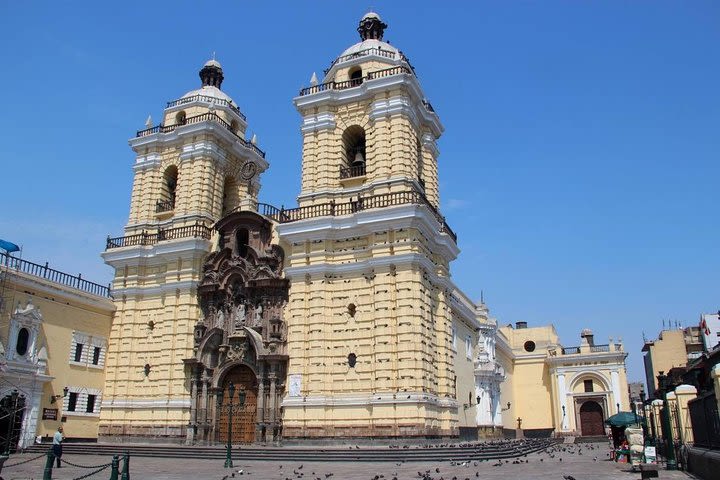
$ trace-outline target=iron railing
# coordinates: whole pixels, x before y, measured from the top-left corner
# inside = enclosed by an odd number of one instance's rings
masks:
[[[178,128],[186,125],[204,122],[214,122],[219,124],[235,135],[240,142],[246,147],[251,149],[263,158],[265,158],[265,153],[252,143],[239,136],[228,123],[216,114],[211,112],[206,113],[191,117],[186,118],[184,122],[171,125],[160,125],[143,130],[137,131],[136,136],[138,138],[160,133],[168,133],[173,131]]]
[[[165,229],[160,229],[154,233],[143,232],[138,234],[112,238],[108,237],[106,243],[106,249],[110,249],[133,246],[150,246],[162,241],[186,238],[199,238],[208,240],[211,238],[212,228],[201,224]]]
[[[392,51],[386,50],[379,47],[374,47],[362,50],[357,52],[341,56],[334,60],[327,69],[323,70],[325,75],[336,65],[356,58],[360,58],[365,56],[374,55],[392,59],[399,59],[407,63],[412,68],[413,68],[408,58],[401,52],[396,53]]]
[[[605,352],[610,352],[610,345],[608,344],[602,344],[600,345],[591,345],[590,348],[590,352],[592,353]]]
[[[363,165],[359,165],[348,167],[340,167],[340,179],[344,179],[358,177],[366,175],[366,168],[365,164],[361,164]]]
[[[198,94],[193,96],[181,98],[173,101],[167,102],[167,108],[173,107],[190,103],[197,101],[205,102],[227,107],[233,111],[245,121],[246,121],[246,116],[238,110],[240,109],[227,100],[205,95]]]
[[[173,198],[169,200],[158,200],[156,206],[156,213],[161,213],[170,211],[174,210],[175,206],[175,202]]]
[[[579,354],[580,352],[580,347],[563,347],[562,350],[562,354],[564,355]]]
[[[694,445],[701,447],[713,449],[720,449],[720,420],[715,392],[711,391],[688,402],[688,405],[693,433]]]
[[[439,212],[427,199],[421,192],[413,191],[396,192],[365,197],[358,196],[358,198],[344,203],[336,203],[332,202],[289,209],[277,208],[267,204],[258,204],[258,213],[263,215],[279,223],[285,223],[325,216],[339,216],[352,214],[360,211],[409,204],[422,205],[429,209],[439,223],[439,233],[446,233],[457,243],[457,236]]]
[[[412,70],[406,66],[401,65],[385,69],[368,73],[366,77],[358,78],[340,82],[333,81],[301,89],[299,95],[302,96],[313,94],[328,90],[339,90],[356,87],[363,83],[364,80],[372,80],[389,76],[403,74],[413,74]]]
[[[82,278],[81,274],[73,275],[50,268],[47,262],[43,265],[38,264],[17,258],[11,256],[5,253],[0,253],[0,267],[8,270],[12,270],[48,280],[52,282],[80,290],[95,295],[105,297],[110,297],[110,287],[85,280]]]

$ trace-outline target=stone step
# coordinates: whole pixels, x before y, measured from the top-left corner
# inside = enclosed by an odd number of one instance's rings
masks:
[[[557,442],[553,439],[530,439],[524,442],[483,443],[466,446],[430,448],[421,447],[403,448],[345,448],[255,447],[232,447],[232,458],[239,460],[299,461],[426,461],[430,460],[443,461],[454,460],[458,461],[475,460],[508,459],[518,457],[544,449]],[[169,445],[89,443],[88,444],[70,443],[63,446],[63,453],[77,455],[97,455],[110,456],[127,452],[132,456],[171,458],[225,458],[226,450],[221,446],[191,446]],[[28,453],[41,453],[48,450],[49,445],[35,445],[27,450]]]

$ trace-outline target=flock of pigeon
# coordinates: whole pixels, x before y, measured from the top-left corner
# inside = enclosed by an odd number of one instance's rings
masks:
[[[422,471],[417,471],[417,475],[411,475],[410,480],[471,480],[475,478],[481,478],[481,468],[486,465],[498,468],[527,463],[531,461],[526,453],[512,459],[488,459],[457,461],[449,461],[449,467],[439,467]],[[563,458],[572,455],[591,455],[594,462],[597,462],[601,447],[591,444],[554,444],[535,454],[532,459],[535,462],[563,462]],[[277,471],[281,480],[327,480],[336,475],[331,472],[317,473],[304,468],[304,464],[294,467],[290,467],[280,464]],[[368,480],[399,480],[398,468],[390,468],[390,473],[369,474]],[[446,445],[428,445],[411,447],[395,445],[388,447],[393,449],[422,448],[445,448],[459,445],[444,444]],[[241,469],[221,478],[225,480],[251,474],[251,472]],[[445,472],[449,470],[456,472],[459,466],[469,470],[466,475],[459,475]],[[518,443],[511,440],[497,440],[489,443],[499,444],[512,443]],[[407,463],[403,461],[394,463],[394,467],[405,467],[413,462]],[[563,475],[563,480],[577,480],[571,475]],[[267,471],[255,478],[269,478]],[[463,444],[465,448],[479,446],[479,444]],[[408,478],[405,472],[402,478]],[[360,449],[359,445],[351,448]],[[509,476],[513,473],[508,471]]]

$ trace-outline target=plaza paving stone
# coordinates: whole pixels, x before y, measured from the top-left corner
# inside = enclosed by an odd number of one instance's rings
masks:
[[[628,465],[607,460],[607,444],[596,444],[592,450],[585,445],[581,446],[583,455],[557,452],[553,459],[546,453],[530,454],[518,464],[494,461],[454,465],[450,462],[308,462],[234,461],[234,469],[223,468],[223,460],[191,459],[173,459],[138,457],[131,457],[131,480],[186,480],[194,479],[228,480],[232,478],[240,480],[379,480],[392,480],[395,475],[398,480],[422,480],[421,474],[429,472],[429,478],[436,480],[494,479],[513,480],[562,480],[566,475],[581,480],[640,479],[640,472],[631,472]],[[44,458],[25,464],[3,470],[2,477],[7,480],[43,479]],[[67,465],[60,469],[54,469],[52,478],[59,480],[75,479],[92,471]],[[92,455],[68,455],[63,458],[74,463],[86,465],[98,465],[109,462],[110,458]],[[664,480],[695,478],[685,472],[661,470],[659,478]],[[12,464],[37,455],[13,455],[8,463]],[[107,469],[88,478],[92,479],[108,479],[111,472]]]

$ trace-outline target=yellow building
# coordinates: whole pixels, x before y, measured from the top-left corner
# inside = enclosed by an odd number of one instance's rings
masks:
[[[648,341],[646,340],[642,348],[648,393],[654,398],[658,385],[657,377],[660,372],[668,372],[673,368],[686,366],[689,360],[699,358],[703,350],[703,344],[700,327],[694,326],[682,329],[662,330],[656,340]]]
[[[546,436],[552,433],[563,435],[603,435],[605,431],[603,424],[604,419],[618,412],[629,410],[629,400],[627,396],[627,376],[625,366],[626,353],[620,341],[606,344],[595,344],[592,332],[586,329],[581,334],[581,345],[574,347],[563,347],[553,325],[529,328],[525,322],[517,322],[514,329],[511,325],[499,328],[497,340],[498,361],[507,375],[502,387],[501,403],[508,406],[503,408],[503,425],[506,430],[515,430],[526,435]]]
[[[8,429],[8,413],[14,420],[11,438],[13,444],[21,448],[31,445],[37,436],[51,436],[62,422],[67,436],[72,441],[93,440],[97,438],[101,403],[103,398],[104,368],[112,315],[115,308],[109,297],[108,287],[37,264],[0,253],[0,387],[3,411],[0,429],[4,437]],[[17,392],[17,404],[13,398],[13,391]]]

